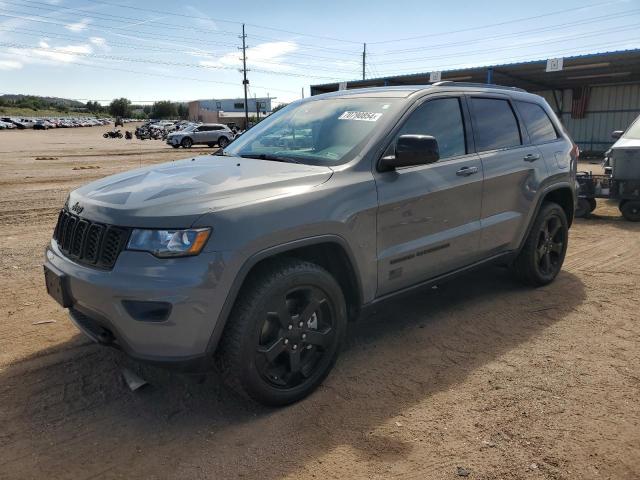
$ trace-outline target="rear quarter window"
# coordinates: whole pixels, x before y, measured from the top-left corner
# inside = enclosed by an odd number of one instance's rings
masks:
[[[558,138],[556,130],[548,115],[540,105],[533,103],[520,101],[516,101],[516,106],[522,118],[532,143],[537,144],[552,141]]]

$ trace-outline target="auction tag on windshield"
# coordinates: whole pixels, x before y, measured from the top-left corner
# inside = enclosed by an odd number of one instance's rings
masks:
[[[343,120],[354,120],[376,122],[382,115],[382,113],[349,111],[342,113],[338,119]]]

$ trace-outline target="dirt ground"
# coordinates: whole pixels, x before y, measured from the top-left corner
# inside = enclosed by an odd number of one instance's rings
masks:
[[[384,306],[370,317],[351,325],[348,343],[334,372],[317,392],[304,401],[285,409],[267,409],[240,401],[221,387],[215,375],[188,376],[132,363],[116,351],[93,345],[76,330],[60,307],[46,295],[42,277],[43,248],[51,236],[56,216],[69,190],[87,181],[142,165],[212,152],[206,148],[172,150],[161,142],[102,139],[103,127],[43,131],[0,132],[0,433],[0,478],[7,478],[216,478],[297,479],[350,478],[454,479],[467,472],[470,479],[640,479],[640,226],[623,220],[614,204],[600,203],[593,218],[575,221],[564,269],[553,285],[535,290],[518,286],[504,269],[488,268]],[[119,372],[125,365],[140,373],[151,385],[130,393]]]

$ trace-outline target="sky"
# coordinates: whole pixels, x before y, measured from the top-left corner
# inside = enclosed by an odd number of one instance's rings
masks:
[[[222,1],[189,0],[0,0],[0,92],[53,96],[105,103],[124,95],[135,103],[148,103],[159,100],[186,101],[200,99],[243,97],[241,51],[243,22],[246,32],[249,96],[275,96],[274,105],[309,95],[309,85],[361,79],[363,43],[367,43],[365,74],[367,78],[406,73],[426,72],[636,48],[640,47],[640,0],[572,0],[427,2],[423,0],[321,0]]]

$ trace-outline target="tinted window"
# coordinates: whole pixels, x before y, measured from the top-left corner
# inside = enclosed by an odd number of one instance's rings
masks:
[[[472,98],[471,102],[474,113],[474,128],[476,132],[476,146],[479,151],[484,151],[515,146],[522,144],[516,118],[512,109],[508,101],[498,99]]]
[[[234,103],[234,108],[236,108],[240,109],[244,108],[244,103]]]
[[[407,134],[414,134],[431,135],[437,140],[440,154],[440,158],[444,158],[466,154],[464,127],[459,100],[455,98],[445,98],[428,101],[416,109],[402,127],[398,135]]]
[[[548,116],[542,107],[536,104],[527,102],[515,102],[529,134],[532,143],[541,143],[557,139],[556,131]]]

